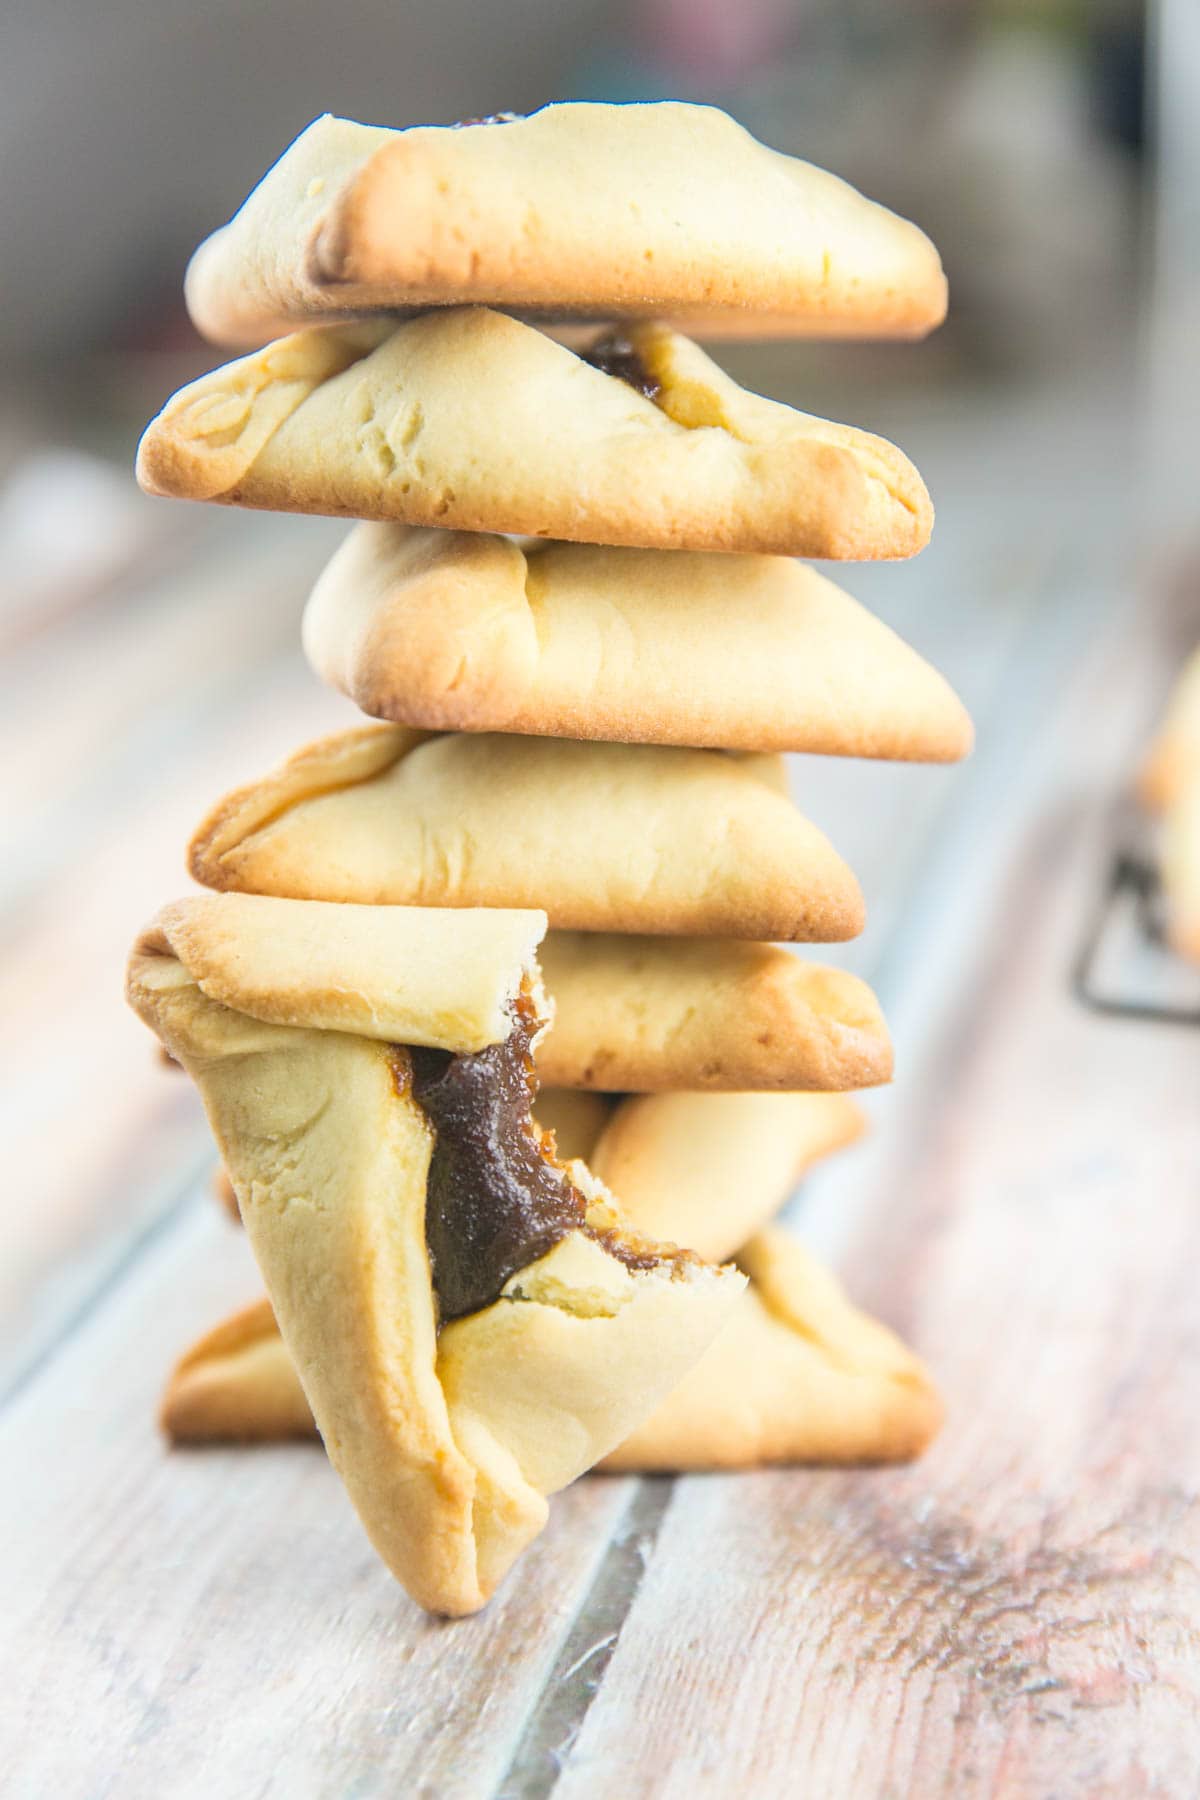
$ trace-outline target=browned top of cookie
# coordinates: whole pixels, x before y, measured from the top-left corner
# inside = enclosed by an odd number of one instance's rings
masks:
[[[476,302],[552,319],[663,316],[707,336],[838,335],[920,336],[942,321],[947,286],[935,248],[920,230],[814,165],[767,148],[718,108],[664,101],[646,104],[563,103],[533,113],[395,130],[324,115],[306,129],[261,181],[232,221],[203,243],[189,268],[186,297],[198,329],[218,343],[253,344],[307,322],[341,319],[365,312]]]

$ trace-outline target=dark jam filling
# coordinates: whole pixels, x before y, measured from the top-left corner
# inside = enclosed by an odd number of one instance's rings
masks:
[[[506,1040],[476,1053],[459,1055],[426,1048],[409,1048],[397,1068],[434,1129],[435,1139],[427,1182],[426,1235],[440,1324],[467,1315],[494,1303],[511,1277],[543,1256],[571,1231],[582,1230],[628,1267],[648,1270],[662,1259],[610,1230],[591,1229],[586,1223],[586,1201],[562,1166],[552,1160],[551,1143],[531,1120],[531,1106],[537,1086],[530,1046],[540,1025],[532,1000],[523,993],[510,1009],[514,1027]]]
[[[597,340],[589,349],[582,353],[583,360],[603,373],[623,381],[652,402],[661,390],[661,384],[648,369],[631,341],[620,333],[609,333]]]
[[[455,130],[476,126],[484,126],[501,125],[520,121],[525,116],[515,112],[506,111],[490,115],[472,116],[454,121],[450,128]]]

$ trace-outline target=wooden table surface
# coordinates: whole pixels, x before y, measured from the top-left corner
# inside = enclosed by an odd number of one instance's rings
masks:
[[[1172,1796],[1196,1793],[1200,1759],[1200,1121],[1195,1104],[1200,1034],[1091,1012],[1072,993],[1069,972],[1111,858],[1113,809],[1200,609],[1196,576],[1137,550],[1129,463],[1113,450],[1112,396],[1047,392],[1002,405],[993,395],[863,419],[894,430],[922,465],[941,508],[935,545],[914,565],[846,571],[846,583],[945,668],[977,716],[978,753],[956,771],[794,759],[796,794],[861,873],[872,916],[843,960],[875,980],[897,1037],[897,1082],[871,1101],[873,1137],[809,1183],[792,1213],[798,1229],[933,1365],[948,1400],[943,1436],[913,1469],[583,1481],[554,1502],[550,1526],[481,1617],[453,1624],[423,1617],[377,1564],[319,1451],[305,1446],[168,1454],[154,1424],[167,1365],[193,1335],[259,1288],[245,1245],[207,1195],[212,1156],[196,1100],[119,1001],[124,952],[139,922],[183,887],[182,844],[210,799],[312,734],[351,717],[303,668],[296,641],[301,597],[340,528],[143,503],[128,563],[11,616],[2,672],[4,1107],[11,1189],[0,1293],[0,1529],[8,1566],[0,1618],[0,1791],[25,1796],[723,1796]]]

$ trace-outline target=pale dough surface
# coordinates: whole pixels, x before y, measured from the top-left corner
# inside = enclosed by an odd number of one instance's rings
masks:
[[[615,1104],[614,1097],[578,1089],[545,1087],[537,1095],[534,1110],[538,1126],[555,1134],[557,1156],[563,1160],[587,1159],[593,1146],[611,1115]]]
[[[138,451],[138,479],[149,493],[246,506],[634,547],[757,552],[849,559],[910,557],[929,541],[933,509],[919,473],[896,446],[866,431],[814,417],[741,388],[688,339],[659,324],[630,326],[629,339],[659,388],[653,400],[528,325],[486,308],[430,312],[405,323],[304,331],[202,377],[177,393],[145,431]]]
[[[354,1033],[389,1043],[426,1045],[469,1053],[505,1039],[513,1026],[508,1006],[524,980],[541,993],[536,951],[546,927],[546,914],[536,911],[472,910],[347,905],[334,909],[320,903],[230,893],[193,895],[161,909],[145,947],[176,956],[206,996],[264,1022]]]
[[[206,996],[190,968],[171,951],[167,927],[154,925],[138,941],[128,971],[129,1000],[199,1087],[289,1354],[330,1456],[376,1550],[414,1598],[430,1610],[459,1615],[479,1608],[547,1518],[547,1496],[594,1464],[664,1395],[715,1335],[745,1285],[739,1273],[672,1259],[633,1271],[581,1231],[572,1231],[540,1259],[511,1277],[497,1302],[439,1330],[425,1239],[426,1180],[434,1138],[424,1115],[398,1077],[395,1051],[382,1041],[345,1031],[267,1023]],[[624,1222],[607,1193],[576,1163],[590,1224],[621,1229]],[[399,982],[393,968],[382,977],[385,993]]]
[[[541,948],[541,964],[554,1004],[554,1022],[539,1052],[539,1067],[547,1086],[633,1092],[673,1090],[848,1090],[882,1084],[891,1078],[893,1053],[885,1018],[869,986],[853,974],[809,962],[775,944],[713,938],[644,936],[611,933],[550,931]]]
[[[759,1233],[739,1254],[739,1263],[751,1277],[751,1287],[711,1347],[658,1408],[601,1465],[609,1470],[673,1472],[808,1462],[833,1464],[906,1460],[921,1454],[943,1419],[941,1401],[922,1363],[887,1328],[852,1305],[837,1280],[784,1231],[774,1228]]]
[[[855,936],[865,923],[862,897],[854,876],[822,834],[793,807],[779,759],[671,747],[601,744],[495,734],[449,734],[431,737],[399,727],[366,727],[319,741],[297,753],[272,773],[220,801],[192,840],[192,875],[209,887],[297,898],[442,907],[543,908],[555,926],[592,931],[711,935],[775,940],[838,941]]]
[[[786,1203],[802,1173],[816,1162],[855,1141],[865,1129],[863,1113],[848,1095],[819,1093],[730,1093],[664,1093],[623,1099],[584,1155],[594,1174],[620,1196],[637,1225],[655,1238],[686,1245],[708,1260],[724,1261],[734,1256]]]
[[[687,319],[701,335],[922,335],[945,316],[947,286],[935,248],[920,230],[809,163],[769,150],[717,108],[667,101],[629,106],[564,102],[507,124],[391,130],[324,115],[306,129],[261,181],[232,221],[205,241],[192,260],[185,283],[189,310],[200,331],[221,344],[253,344],[302,323],[367,311],[470,301],[565,316],[667,313]]]
[[[366,523],[354,528],[318,581],[303,616],[304,647],[315,672],[374,717],[412,726],[761,751],[794,751],[940,762],[964,756],[973,741],[969,716],[943,677],[881,622],[816,570],[790,557],[624,549],[559,543],[521,546],[503,536]]]

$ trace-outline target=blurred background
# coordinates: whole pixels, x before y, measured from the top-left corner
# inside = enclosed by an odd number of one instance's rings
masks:
[[[954,348],[997,364],[1050,363],[1120,320],[1138,271],[1139,204],[1147,145],[1144,85],[1147,21],[1141,0],[676,0],[389,0],[345,0],[335,8],[288,0],[144,5],[138,0],[18,0],[8,7],[0,91],[0,233],[6,252],[0,350],[15,369],[52,372],[103,349],[138,350],[187,341],[179,284],[189,249],[229,213],[288,141],[322,110],[382,123],[438,122],[505,109],[528,111],[551,99],[695,98],[722,105],[768,143],[831,167],[899,211],[916,215],[941,245],[954,286]]]
[[[846,958],[888,990],[887,968],[917,967],[912,934],[934,931],[934,893],[964,909],[974,867],[964,827],[1031,779],[1021,758],[1041,720],[1058,707],[1085,650],[1187,544],[1193,515],[1200,26],[1191,0],[584,0],[343,0],[334,8],[300,1],[9,0],[0,68],[0,239],[5,247],[0,339],[0,709],[6,1034],[3,1102],[27,1217],[6,1287],[13,1333],[32,1334],[117,1251],[113,1231],[149,1230],[207,1150],[191,1095],[157,1075],[145,1037],[119,1006],[123,954],[139,922],[184,884],[183,844],[205,808],[225,789],[351,713],[303,667],[297,639],[301,602],[342,527],[147,500],[130,472],[138,430],[179,383],[221,358],[194,338],[181,302],[182,271],[196,241],[225,220],[291,138],[324,109],[379,123],[438,122],[569,98],[694,98],[721,104],[769,144],[828,166],[921,224],[939,244],[951,281],[950,321],[924,345],[749,345],[718,353],[747,386],[896,437],[922,468],[940,511],[933,547],[912,566],[843,570],[844,582],[947,671],[976,715],[981,745],[971,774],[796,760],[796,795],[863,875],[872,926]],[[1142,699],[1145,730],[1197,616],[1193,601],[1170,613]]]

